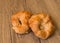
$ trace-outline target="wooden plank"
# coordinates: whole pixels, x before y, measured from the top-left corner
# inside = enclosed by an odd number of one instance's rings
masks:
[[[0,15],[1,19],[0,22],[1,20],[1,26],[0,30],[1,28],[0,32],[1,30],[1,36],[0,34],[1,38],[1,42],[0,43],[11,43],[10,30],[9,32],[10,28],[9,30],[9,25],[8,20],[9,22],[8,17],[7,11],[6,7],[8,6],[3,5],[6,3],[2,0],[0,2],[1,7],[0,5],[0,11],[1,15],[0,13],[1,17]]]
[[[59,24],[60,20],[59,21],[60,14],[60,0],[13,0],[15,1],[11,0],[0,0],[0,43],[59,43],[60,41],[60,22]],[[53,34],[55,35],[53,35],[49,38],[47,40],[43,40],[36,37],[33,33],[33,32],[28,33],[30,34],[22,35],[16,34],[12,28],[11,21],[11,16],[17,12],[19,11],[23,11],[24,10],[31,12],[35,14],[36,13],[44,13],[49,14],[52,18],[52,19],[54,22],[56,29],[55,33]]]
[[[1,32],[2,28],[2,20],[1,9],[0,11],[0,43],[2,43],[2,30]]]

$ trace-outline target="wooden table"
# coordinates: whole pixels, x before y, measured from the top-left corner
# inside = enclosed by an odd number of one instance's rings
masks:
[[[0,43],[60,43],[60,0],[0,0]],[[19,11],[23,11],[24,10],[31,12],[35,14],[36,13],[42,13],[49,14],[54,22],[56,31],[55,32],[51,37],[46,40],[40,39],[36,37],[33,33],[33,32],[28,33],[30,34],[20,35],[16,34],[12,28],[11,21],[11,16],[17,12]]]

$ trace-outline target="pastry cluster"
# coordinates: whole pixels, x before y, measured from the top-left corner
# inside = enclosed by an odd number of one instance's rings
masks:
[[[11,19],[12,25],[12,29],[15,30],[16,33],[21,34],[29,33],[29,30],[32,30],[34,34],[38,37],[42,39],[46,39],[52,34],[54,30],[54,26],[51,19],[49,15],[45,14],[37,13],[38,14],[33,14],[27,11],[22,11],[17,13],[13,15],[12,15]]]

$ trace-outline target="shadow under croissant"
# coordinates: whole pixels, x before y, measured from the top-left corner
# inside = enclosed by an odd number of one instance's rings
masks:
[[[32,30],[30,29],[29,28],[28,33],[22,34],[16,33],[18,37],[22,37],[21,38],[25,35],[29,34]]]

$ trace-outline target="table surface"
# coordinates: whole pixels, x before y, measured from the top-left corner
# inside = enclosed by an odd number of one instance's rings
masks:
[[[0,0],[0,43],[60,43],[60,0]],[[16,34],[12,28],[11,21],[11,16],[17,12],[21,11],[25,11],[24,10],[28,11],[34,14],[37,13],[44,13],[50,15],[52,19],[54,22],[55,27],[55,31],[53,35],[49,38],[45,40],[37,38],[33,33],[34,32],[27,33],[29,34],[22,35]]]

